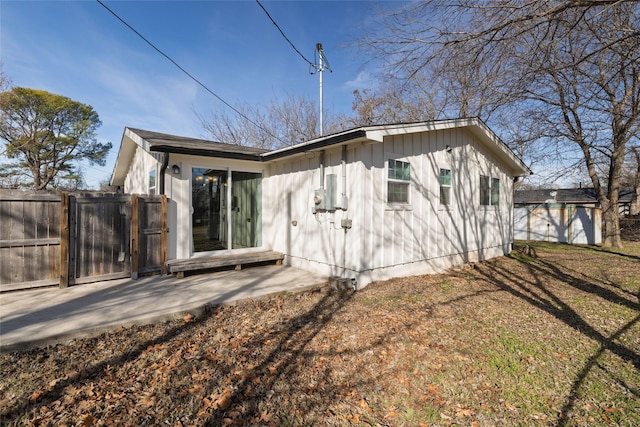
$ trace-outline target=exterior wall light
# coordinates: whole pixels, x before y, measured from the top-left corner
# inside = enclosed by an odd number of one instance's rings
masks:
[[[172,167],[172,171],[174,175],[179,175],[181,171],[180,166],[176,164],[175,163]]]

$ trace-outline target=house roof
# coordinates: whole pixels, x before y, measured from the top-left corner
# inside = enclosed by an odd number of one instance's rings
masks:
[[[137,135],[148,143],[149,151],[156,152],[176,153],[215,157],[232,158],[236,159],[240,158],[244,158],[248,160],[259,160],[259,155],[269,151],[268,150],[257,148],[193,138],[172,135],[139,129],[129,128],[129,130]]]
[[[111,185],[122,185],[137,147],[141,147],[148,152],[185,154],[221,158],[261,161],[260,155],[268,151],[268,150],[206,140],[173,135],[157,132],[126,127],[124,132],[111,179]]]
[[[388,136],[458,128],[468,128],[472,134],[478,138],[492,153],[508,166],[513,176],[527,176],[533,173],[513,152],[505,143],[478,118],[463,118],[461,119],[437,120],[420,122],[366,126],[315,139],[310,141],[266,153],[261,156],[268,161],[309,151],[318,150],[328,146],[348,142],[365,141],[382,142],[384,137]]]
[[[321,137],[302,143],[272,151],[250,147],[178,136],[127,127],[124,132],[111,180],[111,185],[122,185],[133,157],[138,146],[149,152],[171,153],[266,162],[318,150],[335,145],[362,141],[381,142],[385,136],[397,135],[457,128],[467,128],[475,136],[499,159],[508,167],[513,176],[527,176],[533,172],[478,118],[467,118],[465,119],[439,120],[422,122],[369,126],[361,127]]]
[[[556,203],[587,204],[598,203],[595,188],[557,189],[548,188],[546,189],[522,190],[516,191],[514,197],[514,204],[533,204]],[[633,200],[634,190],[629,188],[624,188],[620,190],[619,201],[625,203],[629,203]]]

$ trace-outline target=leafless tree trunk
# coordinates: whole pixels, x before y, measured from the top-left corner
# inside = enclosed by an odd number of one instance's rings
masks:
[[[444,78],[449,81],[447,100],[455,99],[461,116],[476,112],[486,122],[500,124],[498,118],[511,117],[518,121],[533,117],[538,122],[528,127],[521,140],[539,144],[552,142],[565,159],[573,155],[580,156],[592,182],[603,210],[605,246],[621,246],[618,206],[621,175],[627,143],[638,135],[640,122],[640,3],[636,0],[517,1],[509,0],[454,0],[447,2],[428,0],[411,5],[385,17],[383,29],[365,39],[365,46],[390,62],[390,73],[410,80],[418,75]],[[598,166],[606,163],[604,171]]]
[[[632,152],[636,162],[636,166],[635,177],[633,183],[634,194],[632,202],[630,208],[629,214],[633,216],[640,215],[640,147],[632,147],[631,152]]]

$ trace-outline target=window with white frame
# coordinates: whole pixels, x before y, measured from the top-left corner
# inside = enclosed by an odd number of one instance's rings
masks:
[[[157,170],[153,169],[149,171],[148,188],[148,194],[152,195],[156,194],[156,171]]]
[[[493,178],[488,176],[480,175],[480,204],[483,206],[498,206],[500,199],[500,180],[497,178]]]
[[[440,206],[446,206],[450,205],[451,180],[451,170],[442,168],[441,167],[439,176],[440,192]]]
[[[500,199],[500,180],[497,178],[492,178],[491,181],[491,205],[496,207],[499,203]]]
[[[388,203],[401,204],[409,204],[410,173],[410,163],[393,159],[388,159],[387,200]]]

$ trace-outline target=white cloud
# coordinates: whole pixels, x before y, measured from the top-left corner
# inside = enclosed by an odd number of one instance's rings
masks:
[[[344,87],[351,90],[359,89],[363,89],[375,87],[377,83],[375,79],[369,72],[365,71],[361,71],[355,78],[344,83]]]
[[[94,105],[106,124],[115,124],[120,123],[121,127],[132,126],[167,132],[182,132],[186,129],[190,129],[197,120],[192,110],[192,106],[197,96],[197,84],[183,74],[176,70],[176,75],[159,75],[148,69],[141,71],[131,67],[126,68],[119,64],[103,62],[94,68],[101,70],[98,75],[93,76],[93,80],[101,86],[101,90],[106,94],[105,103],[100,109]]]

